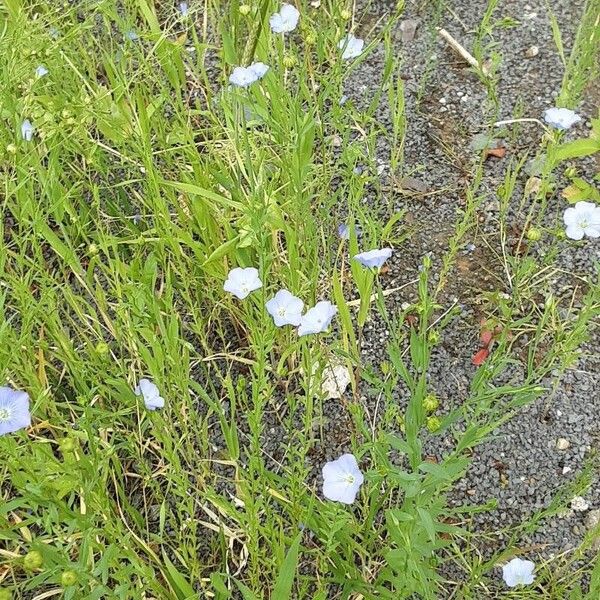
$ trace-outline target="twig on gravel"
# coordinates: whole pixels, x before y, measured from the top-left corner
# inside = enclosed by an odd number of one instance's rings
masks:
[[[516,119],[510,119],[498,121],[493,124],[494,127],[498,127],[506,125],[515,123],[530,122],[536,123],[540,125],[546,130],[546,126],[539,119],[533,118],[518,118]]]
[[[382,292],[383,296],[386,297],[394,293],[419,281],[419,279],[417,278],[406,283],[401,286],[394,288],[387,289]],[[356,307],[360,306],[361,299],[358,299],[347,302],[347,306],[352,307]],[[370,302],[372,302],[376,300],[378,294],[376,293],[371,295]]]
[[[487,76],[489,74],[489,70],[485,65],[481,64],[446,30],[442,28],[437,28],[438,34],[445,39],[446,42],[470,65],[477,69],[480,69],[483,74]]]

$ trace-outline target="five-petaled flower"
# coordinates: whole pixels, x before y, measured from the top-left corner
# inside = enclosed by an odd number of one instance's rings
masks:
[[[245,88],[263,77],[269,69],[269,66],[261,62],[256,62],[247,67],[243,67],[241,66],[235,67],[229,78],[230,83],[235,86]]]
[[[234,295],[239,299],[243,300],[252,292],[262,287],[262,283],[257,269],[253,267],[243,268],[238,267],[233,269],[229,272],[228,277],[224,284],[223,289],[228,292]]]
[[[344,454],[339,458],[324,465],[322,469],[323,481],[323,494],[327,499],[347,504],[352,504],[355,500],[364,479],[363,475],[360,470],[355,456],[351,454]]]
[[[272,15],[269,20],[272,32],[277,33],[287,33],[296,29],[300,14],[298,10],[292,5],[284,2],[279,12]]]
[[[32,141],[35,130],[34,126],[32,124],[29,119],[25,119],[21,126],[21,135],[23,140],[28,142]]]
[[[380,268],[392,254],[392,248],[385,248],[381,249],[376,249],[354,255],[353,259],[365,267]]]
[[[532,561],[524,560],[517,558],[513,558],[512,560],[502,567],[503,571],[503,578],[508,587],[514,587],[521,584],[526,585],[533,583],[535,577],[533,573],[535,565]]]
[[[23,391],[14,390],[10,387],[0,386],[0,436],[18,431],[31,425],[31,418],[29,408],[29,397],[27,393]]]
[[[155,384],[146,378],[142,378],[139,382],[134,391],[135,394],[143,397],[144,403],[147,409],[152,411],[164,407],[165,403],[164,399],[160,396],[160,392]]]
[[[292,294],[287,290],[284,289],[277,292],[275,296],[266,302],[266,308],[269,314],[273,317],[275,325],[279,327],[286,325],[291,325],[296,326],[300,325],[304,304],[302,300]]]
[[[325,332],[329,327],[333,318],[339,310],[328,301],[319,301],[314,307],[310,309],[302,316],[298,330],[298,335],[301,336]]]
[[[585,235],[591,238],[596,238],[600,237],[600,206],[593,203],[583,201],[579,201],[572,207],[567,208],[564,213],[563,218],[566,228],[566,236],[575,240],[581,240]]]
[[[364,40],[355,37],[352,33],[348,33],[344,38],[342,38],[338,44],[338,48],[342,50],[342,59],[347,60],[355,58],[359,56],[362,52],[364,45]]]
[[[43,77],[49,73],[48,69],[43,65],[40,65],[36,68],[35,73],[36,77],[40,78]]]
[[[581,117],[571,110],[566,108],[553,107],[544,111],[543,117],[547,124],[559,130],[566,130],[576,123],[581,121]]]

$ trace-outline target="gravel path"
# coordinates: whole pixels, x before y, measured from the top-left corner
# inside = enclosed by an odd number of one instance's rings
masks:
[[[391,209],[407,208],[407,220],[416,230],[410,244],[395,255],[385,287],[395,287],[414,279],[423,256],[429,252],[438,267],[463,199],[470,158],[469,144],[490,118],[482,112],[486,92],[479,81],[439,38],[434,39],[435,13],[429,3],[408,2],[405,17],[419,22],[414,39],[402,44],[396,31],[403,59],[408,121],[404,175],[413,173],[432,195],[401,196],[390,186]],[[600,440],[596,403],[600,390],[598,344],[586,346],[577,365],[567,371],[554,393],[539,399],[498,431],[493,439],[476,450],[470,470],[451,497],[452,504],[481,504],[496,498],[497,509],[475,515],[472,526],[478,531],[495,532],[506,526],[523,522],[536,511],[548,506],[560,486],[574,479]],[[536,151],[540,131],[524,128],[516,149],[507,141],[507,157],[487,160],[484,187],[491,191],[478,214],[480,226],[461,255],[448,292],[457,298],[463,314],[448,328],[432,362],[431,383],[446,410],[464,400],[476,368],[469,362],[477,347],[477,324],[481,315],[478,300],[485,289],[507,292],[499,265],[490,251],[496,244],[498,204],[493,191],[499,188],[510,157]],[[512,19],[513,25],[493,32],[502,56],[499,92],[502,118],[510,118],[518,106],[523,116],[539,117],[544,109],[552,106],[560,88],[563,70],[556,50],[544,1],[503,1],[493,17]],[[597,480],[585,495],[590,509],[546,520],[537,533],[521,540],[547,555],[572,548],[581,541],[587,512],[600,507],[600,487]],[[556,295],[571,295],[574,274],[592,278],[595,263],[600,257],[600,244],[575,245],[563,242],[559,262],[565,273],[558,272],[548,283]],[[484,1],[449,2],[453,15],[438,22],[469,49],[485,8]],[[380,80],[383,62],[383,48],[379,48],[367,59],[348,84],[348,95],[359,105],[371,98],[372,88],[368,82]],[[550,3],[560,23],[565,50],[568,54],[583,10],[584,1],[555,0]],[[376,322],[368,325],[362,354],[376,365],[383,352],[387,334]],[[573,135],[584,133],[598,103],[598,90],[590,88],[580,110],[584,119]],[[387,1],[364,4],[371,17],[364,24],[374,23],[390,9]],[[430,452],[439,455],[450,447],[451,439],[432,442]],[[373,411],[377,393],[364,389],[363,402]],[[564,199],[552,198],[556,210],[549,223],[564,209]],[[390,300],[391,312],[403,302],[415,299],[407,296]],[[502,534],[487,537],[491,546],[502,547]],[[515,210],[509,217],[516,223],[523,223],[526,215]],[[379,157],[383,165],[389,156],[384,142]],[[426,72],[427,80],[419,106],[416,101]],[[546,250],[543,241],[535,249],[541,261]],[[528,58],[532,45],[540,49],[536,56]],[[378,118],[390,122],[384,108]],[[358,34],[368,35],[368,27],[358,28]],[[550,387],[555,383],[549,380],[542,383]]]

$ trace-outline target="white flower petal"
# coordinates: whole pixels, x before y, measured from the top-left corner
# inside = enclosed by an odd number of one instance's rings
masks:
[[[287,33],[293,31],[297,26],[300,14],[298,10],[293,6],[289,4],[283,4],[279,12],[272,15],[269,20],[271,29],[274,33]]]
[[[144,377],[139,382],[134,391],[135,394],[143,397],[145,407],[149,410],[153,410],[164,407],[165,403],[164,399],[160,395],[158,388],[154,383]]]
[[[553,107],[544,111],[543,117],[547,124],[557,129],[562,130],[568,129],[577,122],[581,121],[581,117],[571,110],[566,108]]]
[[[336,460],[327,463],[322,467],[323,483],[323,495],[329,500],[341,502],[345,504],[352,504],[356,498],[364,479],[355,457],[351,454],[345,454]]]
[[[223,286],[224,290],[234,295],[239,299],[243,300],[252,292],[262,287],[262,283],[257,269],[252,267],[246,268],[242,268],[236,267],[229,272],[228,277]]]
[[[298,332],[299,336],[311,334],[322,333],[328,329],[334,316],[337,312],[337,307],[333,306],[329,301],[322,301],[317,303],[314,307],[308,310],[301,320]]]
[[[29,119],[25,119],[21,126],[21,135],[23,140],[28,142],[32,141],[35,130],[34,126],[32,124]]]
[[[381,249],[376,249],[354,255],[353,259],[365,267],[380,268],[392,254],[393,250],[390,248],[385,248]]]
[[[503,578],[508,587],[514,587],[518,585],[527,585],[533,583],[535,577],[533,573],[535,566],[533,562],[514,557],[511,561],[502,567],[503,571]]]
[[[301,321],[301,315],[304,305],[303,301],[284,289],[279,291],[273,298],[266,302],[266,306],[267,310],[274,320],[276,326],[280,327],[286,325],[298,326]]]
[[[338,43],[338,48],[342,50],[342,59],[347,60],[358,57],[362,52],[364,45],[364,40],[356,38],[353,34],[349,33]]]

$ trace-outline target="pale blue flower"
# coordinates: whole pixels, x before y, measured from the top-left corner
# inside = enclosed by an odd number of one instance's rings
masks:
[[[187,2],[181,2],[179,5],[179,10],[182,16],[185,17],[189,16],[189,7]]]
[[[352,33],[348,33],[338,44],[338,48],[342,50],[342,59],[347,60],[355,58],[359,56],[362,52],[364,45],[364,40],[355,37]]]
[[[377,249],[357,254],[352,258],[365,267],[380,268],[392,254],[392,248],[384,248],[382,249]]]
[[[29,119],[25,119],[21,126],[21,135],[23,140],[28,142],[32,141],[35,130],[34,126],[32,124]]]
[[[300,325],[304,304],[302,300],[292,294],[287,290],[284,289],[277,292],[275,296],[266,303],[266,308],[269,314],[273,317],[275,325],[279,327],[286,325],[291,325],[296,326]]]
[[[258,62],[246,67],[239,66],[235,67],[229,78],[230,83],[238,87],[246,88],[264,76],[269,69],[269,67],[262,62]]]
[[[571,110],[566,108],[560,108],[554,107],[544,111],[543,117],[547,124],[559,130],[566,130],[576,123],[581,121],[581,117]]]
[[[35,75],[39,78],[43,77],[49,73],[48,69],[43,65],[39,65],[36,69],[35,71]]]
[[[333,461],[328,462],[322,467],[323,483],[323,495],[328,499],[350,505],[354,502],[362,484],[364,481],[364,477],[360,470],[355,456],[351,454],[345,454]]]
[[[261,62],[257,62],[252,64],[247,68],[255,75],[257,79],[261,79],[265,75],[269,69],[269,66]]]
[[[567,208],[564,212],[563,219],[566,226],[566,235],[571,239],[580,240],[585,236],[592,238],[596,238],[600,237],[600,206],[591,202],[579,201],[572,207]]]
[[[502,567],[503,571],[503,578],[508,587],[513,587],[520,585],[528,585],[533,583],[535,577],[533,573],[535,565],[532,561],[523,560],[519,558],[513,558],[511,561]]]
[[[138,34],[133,30],[130,30],[125,33],[125,37],[130,41],[134,42],[138,40],[139,38]]]
[[[14,390],[10,387],[2,386],[0,389],[0,436],[18,431],[31,425],[31,418],[29,408],[29,397],[26,392]]]
[[[339,310],[328,301],[319,301],[314,307],[310,309],[302,316],[298,330],[298,335],[301,336],[325,332],[329,327],[333,318]]]
[[[233,269],[229,272],[228,277],[224,284],[223,289],[240,299],[244,299],[252,292],[262,287],[262,283],[257,269],[252,267],[246,268],[240,268],[238,267]]]
[[[134,391],[137,396],[142,396],[144,401],[145,407],[149,410],[163,409],[165,403],[164,398],[162,398],[156,385],[148,379],[143,378],[139,382]]]
[[[269,20],[272,32],[277,33],[287,33],[296,29],[299,19],[300,13],[295,7],[287,3],[284,3],[279,12],[272,15]]]

